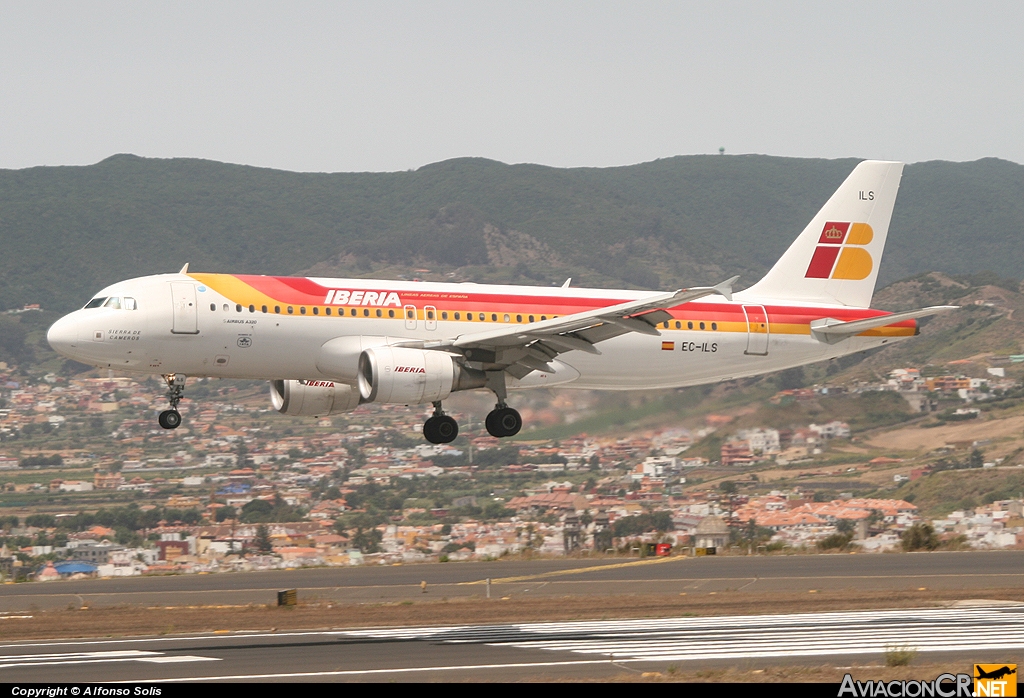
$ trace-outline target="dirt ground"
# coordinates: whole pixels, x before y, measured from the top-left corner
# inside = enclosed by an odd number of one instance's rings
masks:
[[[294,607],[248,606],[114,607],[33,611],[0,615],[0,639],[5,641],[81,637],[115,637],[246,630],[275,631],[418,625],[476,624],[570,620],[752,614],[820,612],[862,609],[918,608],[948,606],[957,601],[983,599],[1024,602],[1024,588],[961,591],[821,591],[817,593],[759,593],[731,592],[631,596],[491,599],[470,598],[377,604],[301,603]]]
[[[993,419],[982,421],[975,420],[926,429],[912,427],[879,433],[871,438],[868,443],[875,448],[897,450],[914,450],[929,451],[946,443],[1002,438],[1012,436],[1019,436],[1024,428],[1024,415],[1002,419]]]

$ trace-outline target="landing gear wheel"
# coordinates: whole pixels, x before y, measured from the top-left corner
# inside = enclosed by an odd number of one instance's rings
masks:
[[[445,415],[434,415],[426,420],[423,429],[424,436],[428,442],[435,444],[443,444],[453,442],[458,435],[458,424],[452,417]]]
[[[518,434],[522,426],[522,419],[519,413],[514,409],[506,406],[494,409],[486,416],[485,425],[488,433],[497,438],[509,437]]]
[[[159,425],[165,429],[176,429],[181,423],[182,419],[180,413],[175,410],[166,410],[161,412],[158,418]]]

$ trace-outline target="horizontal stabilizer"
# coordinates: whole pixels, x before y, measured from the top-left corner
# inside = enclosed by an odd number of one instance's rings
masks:
[[[831,318],[824,318],[810,322],[811,334],[820,340],[831,344],[868,330],[887,326],[907,320],[930,316],[942,312],[958,308],[960,306],[932,306],[926,308],[885,315],[859,320],[845,322]]]

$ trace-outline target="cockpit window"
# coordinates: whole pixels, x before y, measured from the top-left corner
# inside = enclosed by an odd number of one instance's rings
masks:
[[[96,308],[101,307],[107,299],[106,297],[99,297],[91,300],[84,307],[85,309]]]
[[[123,297],[123,309],[128,310],[136,310],[137,308],[136,300],[131,297]]]
[[[108,308],[117,309],[121,309],[121,299],[118,297],[110,297],[106,302],[103,307]]]

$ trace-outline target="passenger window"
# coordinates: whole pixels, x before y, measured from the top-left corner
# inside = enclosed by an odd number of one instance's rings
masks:
[[[240,304],[236,304],[236,312],[241,313],[242,311],[242,307]]]
[[[251,304],[249,306],[249,311],[250,313],[254,313],[255,311],[255,306]]]
[[[280,306],[274,306],[274,312],[275,314],[279,314],[280,312]]]
[[[546,316],[542,315],[541,317],[541,321],[546,321]]]
[[[375,313],[378,318],[383,316],[381,315],[383,314],[381,309],[377,309]]]
[[[504,314],[503,317],[503,321],[506,323],[510,322],[510,315],[508,314]]]
[[[368,309],[364,309],[363,312],[364,317],[369,317],[370,313],[369,309],[367,308]]]
[[[428,310],[427,313],[427,317],[426,319],[430,320],[434,320],[434,311],[432,310]]]
[[[318,307],[314,307],[313,306],[312,311],[314,315],[318,315],[319,313],[319,309]]]
[[[300,314],[305,315],[306,313],[306,308],[305,306],[301,306],[300,309]]]
[[[467,313],[467,315],[466,316],[468,321],[472,321],[473,320],[473,316],[472,313]]]
[[[395,316],[395,312],[393,309],[389,309],[388,314],[389,318],[394,318]]]
[[[498,321],[497,320],[497,314],[493,313],[491,315],[491,320],[494,322]]]
[[[228,310],[229,312],[229,306],[226,302],[224,305],[223,303],[223,311],[227,312]]]
[[[479,313],[478,316],[479,321],[485,321],[485,314],[483,313]]]
[[[448,319],[448,315],[447,311],[442,311],[441,316],[442,320],[446,320]]]
[[[693,330],[693,323],[692,321],[688,321],[687,324],[687,329]]]
[[[357,310],[354,308],[352,308],[350,312],[351,316],[355,317],[357,314]]]
[[[700,322],[699,327],[701,330],[705,330],[706,327],[704,322]]]
[[[116,297],[110,297],[103,306],[107,308],[117,309],[121,309],[121,305],[120,298]]]
[[[261,312],[265,314],[268,312],[268,308],[266,305],[262,305],[261,308]]]
[[[294,310],[292,306],[288,306],[287,309],[287,313],[289,314],[293,314],[294,312]]]
[[[454,315],[454,319],[457,320],[455,321],[460,320],[460,314],[459,312],[455,312]]]
[[[406,315],[407,319],[413,319],[414,317],[414,311],[410,309],[411,310],[407,310]]]
[[[681,329],[681,322],[679,321],[675,321],[675,329]]]
[[[718,328],[716,321],[715,323],[714,321],[711,325],[712,330],[717,330]]]
[[[215,303],[211,303],[210,306],[210,310],[212,311],[216,311],[216,305]]]
[[[325,314],[329,316],[330,314],[331,316],[331,309],[330,307],[326,307],[325,310]]]
[[[522,321],[522,315],[516,315],[516,321],[517,323],[521,323]]]
[[[528,318],[530,323],[533,323],[535,320],[534,316],[530,314],[529,318]]]
[[[84,306],[85,309],[96,308],[101,307],[106,300],[105,296],[99,298],[95,298],[89,301],[86,306]]]
[[[123,300],[123,309],[128,310],[137,310],[137,305],[135,299],[131,297],[125,297]]]

